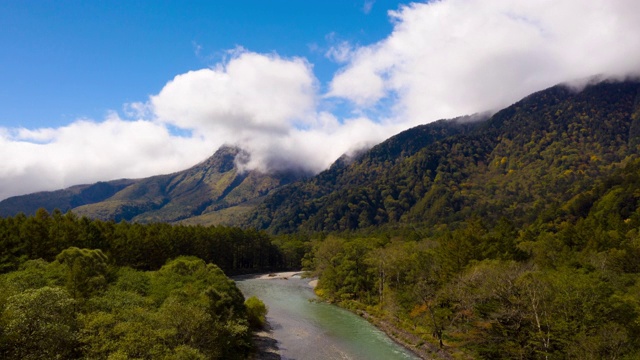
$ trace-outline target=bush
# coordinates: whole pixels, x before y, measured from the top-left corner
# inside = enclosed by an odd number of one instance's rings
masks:
[[[251,327],[254,329],[259,329],[263,328],[266,324],[266,315],[268,311],[267,307],[261,300],[254,296],[252,296],[245,301],[245,305],[247,310],[247,318]]]

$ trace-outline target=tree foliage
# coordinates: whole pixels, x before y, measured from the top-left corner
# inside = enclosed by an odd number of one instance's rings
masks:
[[[73,357],[75,350],[75,335],[76,329],[73,307],[74,301],[64,289],[46,286],[36,289],[29,289],[8,298],[4,307],[1,318],[3,327],[3,343],[1,347],[9,359],[63,359]]]
[[[423,334],[424,339],[444,348],[464,350],[470,356],[481,358],[565,359],[578,358],[601,359],[633,359],[640,355],[640,268],[637,260],[640,253],[640,175],[640,160],[634,160],[610,176],[596,183],[583,194],[589,198],[588,204],[577,206],[575,197],[558,206],[555,218],[543,213],[528,225],[517,227],[512,220],[503,219],[490,227],[477,217],[469,219],[454,229],[441,228],[416,240],[386,232],[363,232],[334,234],[314,243],[312,253],[306,258],[305,265],[321,277],[316,291],[325,298],[351,308],[363,309],[418,334]]]
[[[245,301],[245,306],[247,310],[247,315],[250,326],[255,329],[259,329],[263,328],[266,324],[266,317],[268,310],[265,304],[258,298],[254,296],[252,296]]]
[[[8,286],[0,302],[0,356],[4,359],[66,359],[83,358],[102,359],[125,358],[148,359],[245,359],[251,351],[250,325],[255,319],[249,315],[245,300],[233,281],[227,278],[219,267],[194,257],[180,257],[170,261],[156,271],[144,271],[128,268],[108,267],[109,259],[99,250],[71,248],[62,251],[51,264],[43,260],[26,262],[21,269],[0,276],[0,284],[16,283],[12,286]],[[264,320],[266,309],[255,306],[256,299],[250,303],[249,309]]]
[[[286,247],[286,255],[272,242],[272,238],[263,232],[222,226],[195,226],[173,225],[161,223],[147,224],[106,222],[77,216],[72,213],[63,214],[57,210],[49,214],[41,208],[35,216],[28,217],[21,214],[14,217],[0,218],[0,273],[14,270],[27,260],[43,259],[47,261],[56,260],[56,256],[62,256],[58,261],[66,265],[90,270],[102,255],[107,255],[117,266],[126,266],[143,270],[157,270],[170,259],[185,255],[196,256],[208,262],[214,263],[229,274],[274,270],[298,263],[305,245],[293,244]],[[66,255],[58,255],[64,250],[73,247],[93,251],[82,255],[76,250],[68,250]]]

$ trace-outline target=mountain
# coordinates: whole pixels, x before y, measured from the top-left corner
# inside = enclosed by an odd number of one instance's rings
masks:
[[[51,212],[56,208],[62,211],[71,210],[78,215],[103,220],[126,220],[138,222],[176,222],[184,220],[192,224],[204,223],[209,224],[221,222],[230,223],[240,214],[252,209],[256,201],[268,194],[273,189],[298,179],[299,174],[289,173],[265,174],[255,171],[240,172],[234,163],[248,156],[236,147],[222,147],[209,159],[189,169],[171,174],[155,176],[137,180],[122,180],[77,186],[64,190],[13,197],[0,202],[0,212],[3,216],[14,215],[18,212],[33,214],[40,206]]]
[[[640,140],[640,83],[636,81],[593,83],[580,91],[560,85],[535,93],[500,111],[486,120],[459,119],[437,122],[411,129],[395,136],[352,159],[341,159],[329,169],[310,179],[290,184],[274,192],[249,215],[247,225],[276,232],[313,231],[340,231],[394,224],[434,226],[440,224],[451,225],[476,216],[491,224],[503,217],[521,224],[528,223],[568,202],[591,188],[597,180],[602,179],[638,156]]]
[[[54,191],[42,192],[8,198],[0,202],[0,217],[14,216],[18,213],[24,213],[28,215],[33,215],[38,208],[44,208],[50,211],[58,209],[64,212],[83,205],[104,201],[119,191],[135,182],[136,180],[122,179],[106,182],[100,182],[89,185],[77,185],[66,189]]]
[[[207,160],[185,171],[136,180],[122,180],[77,186],[63,190],[14,197],[0,202],[0,216],[7,216],[21,212],[33,214],[37,208],[69,210],[92,218],[144,222],[179,222],[187,224],[224,224],[265,229],[274,233],[288,233],[298,231],[339,231],[384,226],[453,226],[477,216],[490,225],[506,217],[518,225],[528,224],[543,216],[556,216],[560,208],[580,209],[584,193],[638,156],[640,140],[640,82],[630,80],[621,82],[608,81],[590,84],[580,91],[560,85],[533,94],[491,116],[475,116],[439,121],[410,129],[352,157],[343,156],[328,169],[315,176],[304,178],[294,173],[264,174],[254,171],[241,173],[234,164],[246,156],[239,148],[223,147]]]

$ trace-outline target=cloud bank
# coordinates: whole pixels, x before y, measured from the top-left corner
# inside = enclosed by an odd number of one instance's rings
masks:
[[[229,62],[210,69],[202,69],[177,76],[145,105],[153,115],[156,122],[191,131],[197,137],[203,139],[214,148],[224,144],[239,146],[251,154],[250,160],[245,166],[249,169],[257,169],[263,172],[293,168],[304,172],[317,172],[327,167],[337,158],[352,148],[371,145],[371,141],[383,139],[388,129],[370,120],[362,118],[338,119],[331,113],[319,110],[318,80],[314,76],[311,65],[301,58],[285,59],[273,54],[265,55],[240,50],[235,52],[234,56]]]
[[[208,144],[198,138],[183,138],[172,136],[166,127],[147,120],[123,120],[114,113],[101,122],[80,120],[62,128],[51,129],[0,131],[0,154],[7,154],[0,163],[0,198],[37,191],[58,189],[77,184],[81,184],[124,177],[135,178],[143,177],[160,172],[178,171],[194,161],[193,156],[203,158],[212,151]]]
[[[411,4],[389,14],[396,25],[391,35],[383,41],[351,52],[347,66],[336,75],[330,85],[329,95],[348,99],[361,108],[369,107],[392,95],[398,99],[393,104],[396,115],[414,124],[487,110],[498,110],[533,92],[562,82],[598,75],[617,77],[640,72],[640,2],[633,0],[547,0],[525,1],[499,0],[445,0]]]
[[[252,155],[246,168],[270,171],[291,168],[312,172],[323,170],[343,153],[369,146],[411,126],[444,118],[500,109],[535,91],[563,82],[598,75],[619,78],[640,73],[640,3],[635,0],[541,0],[537,1],[483,0],[444,0],[425,3],[412,3],[389,13],[395,29],[382,41],[366,46],[342,43],[327,52],[327,57],[342,67],[326,85],[316,78],[312,65],[302,57],[284,58],[275,53],[259,54],[239,48],[231,51],[228,58],[215,66],[178,75],[148,99],[128,105],[124,116],[113,113],[101,120],[80,119],[64,127],[53,129],[0,129],[0,199],[14,195],[124,177],[135,178],[182,170],[203,160],[223,144],[239,145]]]

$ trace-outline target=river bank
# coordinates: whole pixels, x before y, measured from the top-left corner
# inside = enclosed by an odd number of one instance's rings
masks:
[[[344,309],[354,312],[357,315],[362,317],[377,328],[383,332],[397,343],[406,349],[422,359],[440,359],[449,360],[453,357],[444,350],[433,344],[424,341],[418,336],[396,326],[392,323],[379,318],[361,310],[353,311],[347,308]],[[285,272],[256,275],[252,278],[264,280],[273,279],[284,279],[286,280],[302,273],[301,271],[294,271],[290,272]],[[313,288],[317,287],[318,279],[313,279],[309,281],[309,285]]]
[[[253,334],[253,340],[255,351],[252,357],[253,360],[281,360],[282,358],[277,340],[274,336],[272,327],[269,321],[267,320],[265,328]],[[261,280],[287,280],[293,276],[301,274],[303,271],[291,271],[287,272],[265,273],[232,276],[233,281],[240,281],[252,279]]]
[[[265,328],[254,333],[253,338],[254,352],[251,360],[281,360],[282,358],[279,349],[278,342],[273,333],[271,325],[267,319]],[[295,272],[262,273],[256,274],[237,275],[231,277],[232,280],[237,281],[241,281],[253,279],[265,280],[272,279],[287,279],[301,272],[297,271]]]
[[[260,348],[254,359],[369,359],[418,359],[419,357],[393,340],[362,317],[339,307],[318,301],[312,290],[312,284],[308,284],[314,279],[302,279],[297,275],[301,272],[287,272],[283,273],[261,274],[233,278],[246,296],[258,296],[270,308],[266,318],[272,328],[256,334],[255,344]]]
[[[373,316],[363,311],[359,310],[355,313],[364,318],[383,332],[395,341],[418,356],[422,359],[439,359],[450,360],[454,358],[445,351],[432,344],[426,342],[416,335],[402,329],[389,322]]]
[[[252,359],[255,360],[280,360],[282,359],[281,355],[279,351],[278,343],[273,334],[270,324],[267,324],[263,330],[254,333],[253,338],[253,342],[255,349]]]

